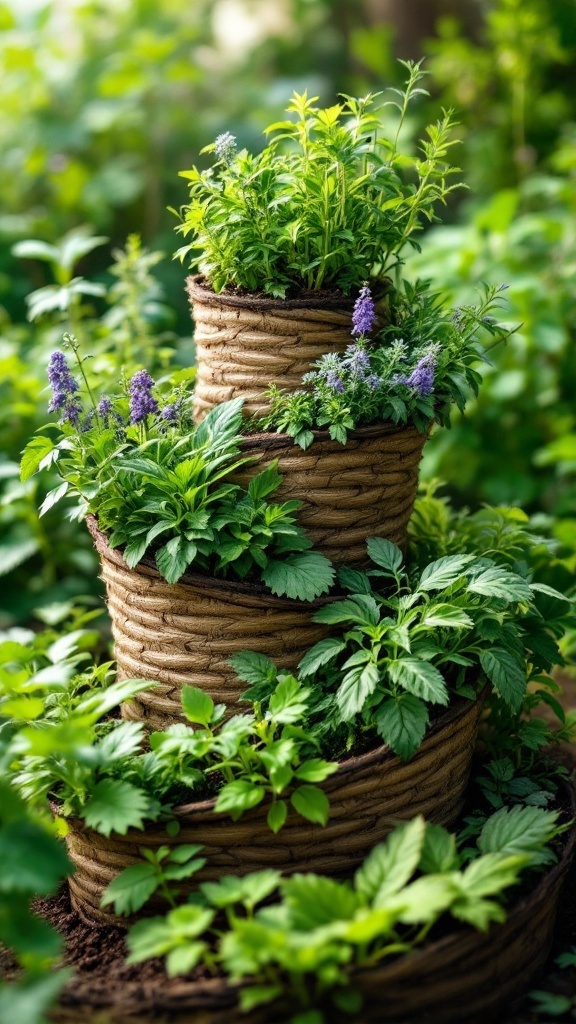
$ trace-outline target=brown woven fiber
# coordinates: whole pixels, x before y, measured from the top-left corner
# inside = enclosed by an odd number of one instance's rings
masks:
[[[171,839],[161,824],[148,824],[145,833],[133,829],[124,836],[104,837],[78,821],[72,821],[67,839],[68,851],[76,870],[70,880],[71,903],[86,922],[97,924],[109,923],[113,918],[110,908],[100,909],[102,891],[122,868],[142,859],[138,848],[201,842],[208,863],[195,880],[214,880],[224,873],[243,874],[269,866],[289,872],[314,871],[336,876],[351,873],[374,845],[386,837],[397,822],[421,813],[433,822],[449,826],[453,824],[461,810],[483,699],[474,702],[459,700],[436,720],[413,759],[405,764],[385,746],[342,762],[338,771],[321,785],[330,800],[330,818],[325,828],[310,824],[291,810],[282,832],[275,838],[266,825],[267,800],[234,823],[226,815],[214,813],[214,799],[182,806],[175,813],[181,827],[177,839]]]
[[[352,983],[365,994],[365,1009],[354,1016],[354,1024],[423,1024],[450,1024],[483,1024],[505,1004],[525,992],[549,953],[561,890],[574,854],[576,831],[574,824],[566,839],[560,861],[538,880],[528,895],[512,905],[505,923],[492,926],[487,934],[464,927],[457,928],[441,940],[386,963],[352,971]],[[78,1024],[79,1019],[95,1024],[279,1024],[295,1012],[294,1003],[285,1001],[244,1014],[237,1009],[238,988],[216,978],[193,982],[184,978],[167,979],[162,986],[146,980],[125,984],[120,995],[96,985],[89,974],[77,974],[66,987],[52,1019],[59,1024]],[[331,1008],[327,1018],[333,1024],[351,1020]]]
[[[366,541],[368,537],[383,537],[404,548],[407,541],[407,527],[417,493],[419,466],[426,437],[413,426],[398,428],[387,424],[360,428],[351,432],[345,446],[331,440],[327,431],[316,431],[313,444],[303,452],[287,434],[256,434],[247,436],[242,443],[242,451],[259,461],[236,478],[243,483],[275,458],[284,479],[277,493],[278,498],[303,500],[304,504],[298,513],[298,521],[306,530],[315,547],[334,562],[355,566],[367,564]]]
[[[343,352],[351,340],[353,300],[335,296],[321,296],[311,299],[277,299],[217,294],[203,284],[200,275],[187,278],[186,285],[194,316],[197,370],[194,412],[196,422],[200,421],[210,409],[225,401],[239,397],[245,398],[244,411],[245,416],[262,416],[269,410],[264,394],[272,383],[288,391],[298,390],[302,376],[311,369],[314,362],[327,352]]]
[[[141,563],[133,570],[127,566],[120,551],[110,548],[94,517],[88,516],[87,523],[100,556],[114,638],[119,678],[149,679],[157,684],[153,689],[139,693],[125,708],[125,717],[146,721],[152,729],[161,729],[181,719],[181,688],[183,684],[195,685],[207,691],[215,701],[227,704],[231,715],[242,709],[233,707],[247,686],[236,677],[228,659],[240,650],[251,649],[267,655],[282,669],[295,669],[307,649],[327,635],[328,627],[312,622],[312,615],[325,601],[307,603],[273,596],[269,591],[247,583],[217,580],[198,574],[187,573],[177,585],[169,585],[152,565]]]

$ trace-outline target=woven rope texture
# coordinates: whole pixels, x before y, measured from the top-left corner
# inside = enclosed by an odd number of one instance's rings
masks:
[[[277,458],[284,478],[276,495],[285,499],[297,499],[305,502],[298,513],[298,521],[306,530],[315,547],[334,562],[354,566],[367,565],[366,540],[370,537],[385,537],[403,549],[407,542],[407,530],[418,488],[419,465],[426,437],[413,426],[402,429],[385,426],[370,426],[352,432],[345,446],[331,440],[327,432],[318,430],[311,446],[303,452],[288,435],[260,434],[247,436],[242,445],[243,452],[258,460],[254,466],[235,478],[244,483],[265,464]]]
[[[275,597],[263,588],[191,574],[186,575],[177,585],[168,585],[153,566],[141,564],[133,570],[127,566],[120,552],[109,547],[105,535],[99,531],[93,516],[87,522],[101,559],[102,575],[106,585],[119,678],[149,679],[157,684],[149,691],[143,691],[124,708],[125,717],[146,721],[150,728],[161,729],[181,719],[181,686],[187,684],[203,688],[218,702],[227,704],[231,715],[242,709],[233,707],[247,686],[236,677],[228,659],[242,649],[251,649],[267,655],[282,669],[295,669],[306,650],[327,635],[328,627],[312,622],[312,614],[323,602],[306,603]]]
[[[194,317],[197,372],[194,411],[196,422],[200,421],[210,409],[232,398],[245,397],[244,412],[247,417],[265,415],[269,407],[264,395],[271,383],[289,391],[298,390],[302,376],[311,369],[314,362],[327,352],[344,352],[351,339],[353,300],[327,298],[298,302],[294,300],[254,299],[217,294],[201,285],[199,277],[189,277],[186,283]]]

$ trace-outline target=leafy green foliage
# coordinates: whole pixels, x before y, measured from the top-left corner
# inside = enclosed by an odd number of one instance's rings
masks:
[[[413,237],[425,221],[435,220],[434,209],[458,186],[447,183],[454,170],[449,164],[452,124],[449,112],[427,128],[416,157],[399,149],[399,137],[411,100],[423,90],[417,86],[423,74],[418,65],[404,61],[407,76],[406,89],[399,96],[396,89],[381,107],[394,107],[398,114],[390,138],[383,135],[381,116],[372,94],[360,99],[342,95],[342,102],[322,110],[314,105],[318,97],[295,93],[287,109],[296,119],[275,122],[265,132],[273,137],[257,157],[243,150],[236,154],[233,138],[223,151],[217,143],[205,148],[216,152],[216,167],[203,173],[195,167],[181,175],[190,181],[190,202],[179,230],[193,240],[177,252],[183,258],[189,255],[217,292],[229,287],[281,297],[300,290],[338,289],[347,294],[373,276],[382,279],[396,263],[406,242],[418,247]]]
[[[144,847],[139,848],[144,860],[121,871],[108,886],[100,902],[103,907],[113,904],[116,915],[129,915],[139,910],[158,891],[173,907],[179,891],[171,887],[170,883],[191,877],[203,867],[206,862],[204,858],[196,856],[202,849],[200,845],[183,844],[174,847],[162,846],[155,850]]]
[[[528,868],[538,870],[552,859],[547,844],[559,833],[558,816],[537,808],[515,808],[513,812],[499,813],[487,820],[481,839],[473,851],[459,851],[456,839],[440,826],[428,826],[421,817],[398,826],[384,843],[374,848],[351,882],[341,882],[313,874],[297,874],[284,880],[274,871],[263,871],[241,878],[225,877],[216,883],[205,883],[180,918],[173,909],[166,918],[138,922],[129,932],[130,962],[138,963],[152,956],[165,956],[169,974],[186,973],[188,962],[219,966],[232,981],[247,985],[242,1004],[247,1007],[290,997],[310,1014],[332,1005],[356,1014],[360,1005],[353,987],[355,969],[418,948],[437,920],[449,915],[482,930],[505,919],[505,894]],[[215,911],[225,912],[227,925],[224,929],[214,921]],[[281,893],[274,903],[259,907],[277,888]],[[190,922],[190,936],[184,937],[182,921]],[[526,840],[521,839],[524,824]]]
[[[373,539],[367,545],[375,568],[365,573],[341,571],[340,582],[353,593],[341,600],[326,605],[315,614],[315,620],[339,629],[308,651],[299,663],[300,678],[312,681],[317,698],[316,722],[323,742],[331,734],[350,747],[360,733],[375,732],[402,758],[409,759],[421,743],[429,723],[429,706],[446,706],[454,694],[474,697],[486,681],[490,682],[510,721],[527,708],[527,680],[540,680],[553,664],[563,662],[556,640],[571,618],[569,604],[563,595],[530,582],[525,567],[514,557],[512,570],[497,546],[490,552],[495,560],[484,556],[484,529],[480,520],[478,534],[470,527],[467,539],[468,551],[441,555],[426,564],[422,556],[405,567],[400,550],[389,542]],[[551,602],[559,619],[540,606],[543,599]],[[524,732],[537,731],[538,726],[525,721]],[[269,687],[269,668],[260,686]],[[516,532],[511,550],[518,553]],[[501,541],[506,552],[508,539]],[[420,524],[413,533],[419,537]]]
[[[310,542],[292,515],[301,505],[296,500],[272,505],[267,498],[282,482],[275,462],[255,476],[246,489],[230,481],[233,474],[249,460],[240,456],[241,399],[226,403],[212,410],[200,426],[193,426],[184,389],[178,388],[158,401],[152,391],[152,379],[143,371],[133,377],[122,395],[96,403],[89,388],[77,343],[71,336],[68,340],[85,381],[92,407],[86,415],[68,394],[62,413],[60,440],[33,438],[25,450],[21,470],[23,481],[48,464],[54,465],[64,482],[47,497],[43,509],[63,498],[78,497],[78,506],[70,513],[74,519],[92,512],[113,547],[122,547],[127,564],[133,569],[148,552],[154,554],[156,566],[168,583],[176,583],[190,566],[205,572],[242,578],[258,573],[274,593],[308,601],[329,590],[335,574],[330,563],[323,555],[309,550]],[[144,399],[140,394],[142,374],[147,380]],[[55,389],[53,403],[61,400]]]

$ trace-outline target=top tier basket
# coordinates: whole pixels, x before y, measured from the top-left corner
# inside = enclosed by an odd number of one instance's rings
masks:
[[[194,316],[197,371],[195,394],[194,417],[198,423],[214,406],[234,398],[243,397],[245,416],[262,416],[269,410],[264,394],[272,383],[287,391],[296,391],[301,385],[302,377],[321,356],[329,352],[343,352],[351,342],[353,300],[339,296],[320,294],[317,298],[275,299],[264,297],[217,294],[205,286],[201,275],[187,278],[186,286]],[[381,320],[383,316],[383,302],[377,306]]]

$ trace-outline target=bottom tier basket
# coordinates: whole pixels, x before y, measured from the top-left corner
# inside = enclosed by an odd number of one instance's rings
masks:
[[[354,1017],[354,1024],[414,1024],[485,1023],[489,1015],[525,992],[550,951],[561,890],[575,852],[576,828],[574,824],[565,837],[559,862],[537,881],[531,892],[512,905],[507,920],[484,933],[462,927],[417,951],[371,968],[355,970],[351,978],[364,995],[364,1009]],[[245,1014],[237,1010],[238,989],[217,978],[193,982],[185,979],[144,980],[123,985],[122,992],[115,995],[86,975],[76,975],[64,992],[60,1005],[51,1018],[58,1024],[76,1024],[80,1019],[91,1024],[273,1024],[280,1024],[295,1009],[279,1003]],[[340,1017],[336,1011],[329,1010],[330,1024],[351,1024],[351,1018]],[[575,807],[573,791],[569,791],[573,815]]]
[[[175,814],[181,829],[176,839],[170,837],[162,824],[149,823],[144,832],[132,829],[125,835],[104,836],[76,820],[70,820],[66,842],[75,870],[69,881],[72,904],[84,921],[97,925],[108,924],[115,919],[110,908],[100,909],[101,895],[112,879],[124,868],[142,859],[139,848],[188,843],[202,843],[207,863],[195,882],[218,879],[222,874],[245,874],[269,866],[286,872],[311,871],[337,876],[351,874],[373,846],[384,839],[398,822],[422,813],[428,820],[449,827],[455,822],[462,808],[483,700],[458,700],[434,722],[413,760],[404,763],[385,746],[342,762],[338,771],[321,785],[330,800],[330,816],[326,827],[310,824],[291,810],[282,832],[275,838],[266,825],[267,802],[233,822],[227,815],[214,813],[214,799],[178,807]]]

